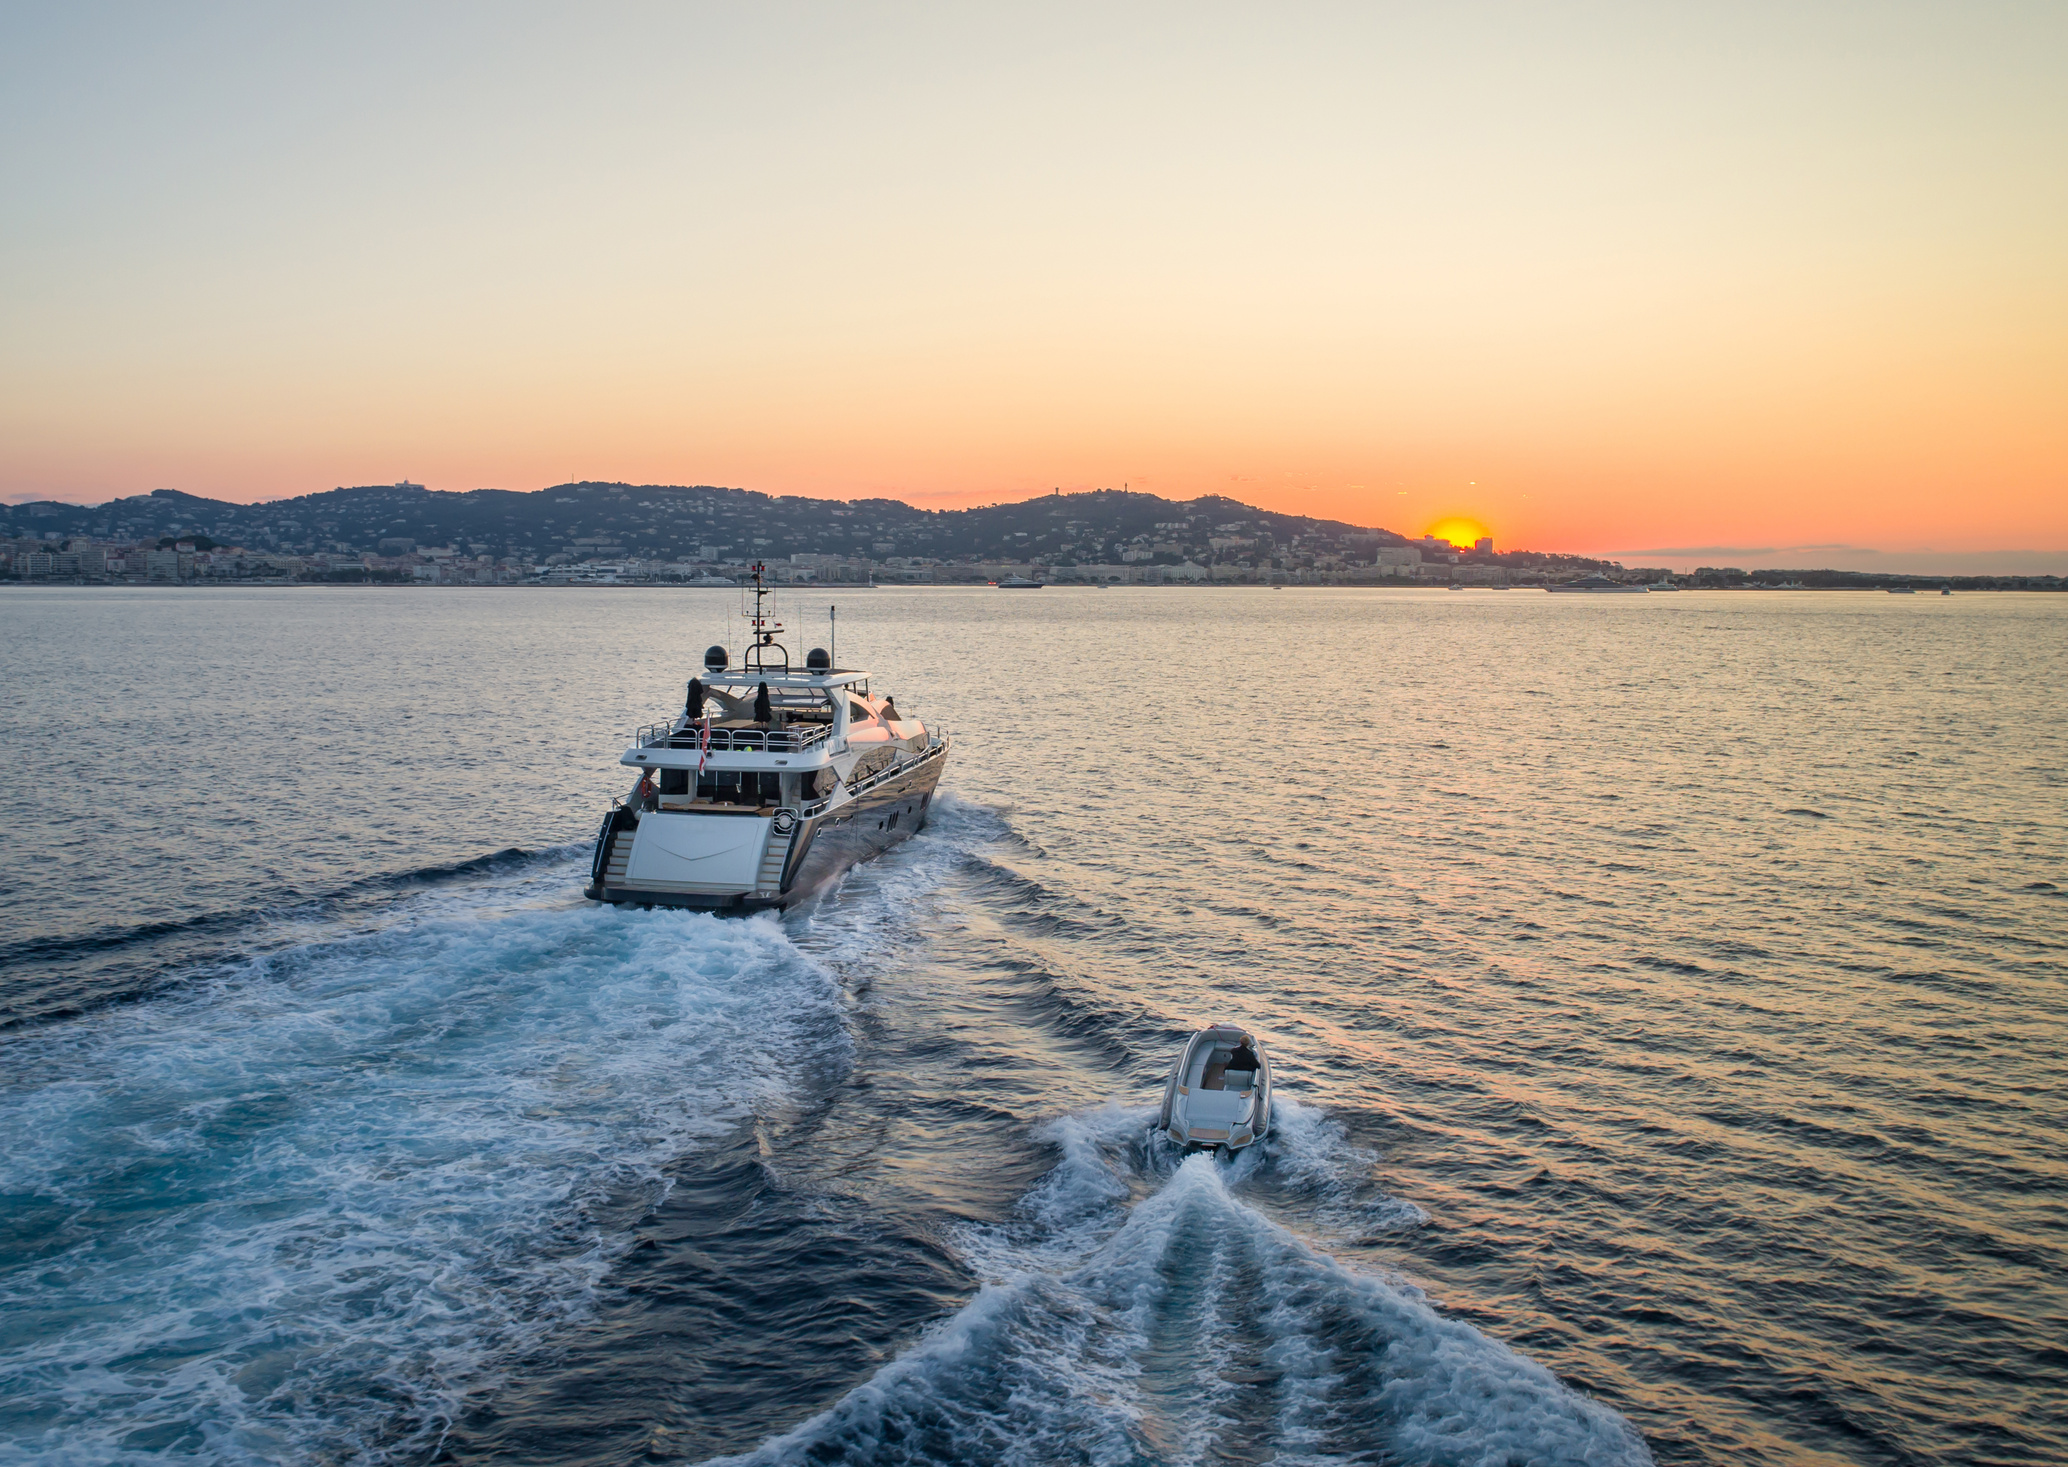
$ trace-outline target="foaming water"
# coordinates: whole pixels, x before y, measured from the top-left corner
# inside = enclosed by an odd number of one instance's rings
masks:
[[[958,750],[926,831],[776,920],[588,910],[573,897],[626,732],[680,696],[680,656],[723,638],[724,592],[0,592],[12,612],[0,806],[11,835],[0,891],[0,1458],[102,1461],[1530,1461],[2059,1463],[2068,1449],[2053,1402],[2068,1331],[2068,1118],[2058,1059],[2068,1041],[2068,728],[2056,710],[2068,599],[1708,595],[1589,599],[1454,593],[884,591],[842,599],[842,627],[901,703],[956,732]],[[1185,1032],[1224,1017],[1264,1035],[1283,1087],[1272,1137],[1229,1162],[1182,1159],[1148,1136],[1149,1105]]]
[[[1291,1150],[1301,1183],[1310,1186],[1325,1125],[1299,1107],[1302,1146],[1255,1148],[1231,1166],[1145,1142],[1150,1112],[1112,1107],[1043,1128],[1063,1159],[1002,1226],[965,1229],[961,1249],[986,1282],[972,1303],[829,1410],[734,1462],[849,1461],[912,1463],[1200,1462],[1235,1461],[1505,1464],[1650,1462],[1640,1439],[1616,1414],[1573,1393],[1547,1371],[1465,1325],[1441,1318],[1412,1287],[1349,1269],[1249,1205],[1241,1194]]]
[[[768,922],[722,923],[709,916],[569,908],[567,863],[455,899],[420,902],[377,931],[306,943],[199,979],[177,999],[16,1040],[0,1105],[0,1191],[7,1199],[0,1311],[0,1426],[10,1451],[114,1457],[165,1451],[249,1460],[426,1449],[466,1403],[497,1385],[502,1367],[583,1310],[626,1242],[626,1226],[666,1195],[669,1166],[791,1094],[803,1072],[839,1066],[846,1052],[835,986]]]

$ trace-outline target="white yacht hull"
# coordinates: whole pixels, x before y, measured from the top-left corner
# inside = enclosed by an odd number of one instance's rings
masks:
[[[843,786],[826,804],[806,813],[742,806],[706,805],[684,810],[613,810],[598,836],[586,897],[616,904],[744,912],[785,907],[803,899],[847,867],[877,854],[923,828],[950,744],[946,740],[855,788]]]

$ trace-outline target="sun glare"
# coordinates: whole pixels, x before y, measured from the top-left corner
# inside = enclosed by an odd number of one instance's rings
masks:
[[[1470,549],[1480,538],[1486,538],[1490,533],[1486,527],[1476,521],[1460,517],[1451,517],[1438,522],[1426,534],[1444,540],[1462,549]]]

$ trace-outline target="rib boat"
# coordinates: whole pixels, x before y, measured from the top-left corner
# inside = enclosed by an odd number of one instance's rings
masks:
[[[892,697],[873,694],[868,671],[837,668],[825,648],[808,651],[803,668],[793,668],[765,602],[764,566],[754,566],[750,643],[736,663],[723,645],[707,649],[702,675],[689,680],[683,710],[663,722],[641,727],[619,762],[637,773],[631,792],[613,802],[596,839],[586,897],[606,903],[744,912],[792,905],[838,872],[923,829],[951,743],[946,733],[900,713]]]
[[[1194,1033],[1176,1059],[1167,1081],[1158,1126],[1167,1133],[1172,1143],[1186,1149],[1222,1148],[1232,1153],[1265,1137],[1271,1120],[1272,1088],[1270,1066],[1261,1044],[1240,1026],[1217,1023]]]

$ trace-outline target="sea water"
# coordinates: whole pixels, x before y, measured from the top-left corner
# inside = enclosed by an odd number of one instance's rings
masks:
[[[2059,1462],[2068,1279],[2063,676],[2068,600],[1713,592],[1594,600],[1509,592],[876,589],[787,597],[794,652],[819,643],[838,601],[841,655],[958,741],[930,828],[794,912],[745,920],[589,907],[577,895],[630,729],[667,713],[738,598],[712,590],[1,590],[6,856],[0,863],[0,1460],[1004,1462]],[[1187,1029],[1218,1017],[1248,1023],[1272,1051],[1281,1097],[1271,1139],[1232,1160],[1178,1155],[1148,1131],[1164,1071]]]

